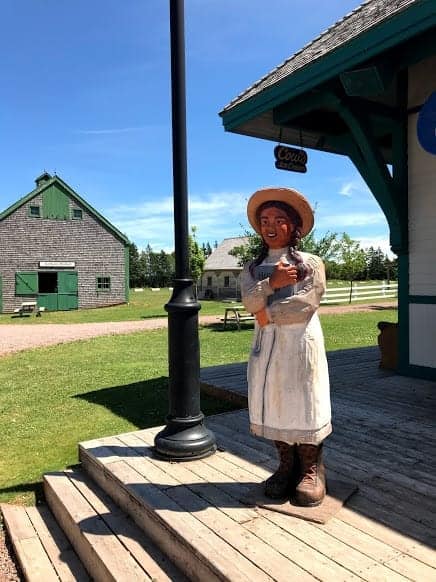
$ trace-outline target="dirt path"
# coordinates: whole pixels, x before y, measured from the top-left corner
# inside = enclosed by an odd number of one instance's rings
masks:
[[[0,355],[32,348],[57,344],[107,335],[126,334],[141,331],[158,329],[167,327],[167,318],[158,318],[154,319],[146,319],[139,321],[108,322],[100,323],[60,324],[18,325],[5,324],[0,326]],[[216,316],[204,316],[200,318],[202,323],[216,323],[220,319]]]
[[[137,321],[73,324],[52,324],[22,325],[8,324],[0,325],[0,356],[15,352],[37,347],[52,345],[100,336],[116,334],[126,334],[139,331],[158,329],[167,327],[167,317]],[[364,311],[380,310],[381,320],[383,309],[395,307],[395,302],[384,303],[337,306],[322,306],[318,312],[333,314]],[[220,316],[199,316],[200,323],[204,325],[220,322]]]

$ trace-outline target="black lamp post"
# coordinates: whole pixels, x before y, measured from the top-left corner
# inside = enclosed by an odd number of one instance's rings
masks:
[[[169,460],[188,460],[201,458],[216,452],[215,436],[204,426],[204,416],[200,409],[200,367],[198,325],[198,312],[201,307],[195,297],[193,283],[189,270],[188,235],[187,161],[186,148],[185,59],[184,36],[184,7],[183,0],[170,0],[171,67],[174,206],[175,244],[175,267],[176,271],[172,296],[165,308],[168,314],[169,362],[169,412],[166,426],[155,438],[155,450],[156,454]]]

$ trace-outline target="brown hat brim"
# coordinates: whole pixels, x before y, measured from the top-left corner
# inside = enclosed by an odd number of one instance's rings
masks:
[[[280,201],[292,207],[299,215],[302,221],[301,232],[302,237],[306,236],[312,229],[314,224],[314,213],[307,199],[300,193],[294,189],[286,188],[266,188],[256,191],[250,198],[247,205],[247,214],[249,222],[255,231],[260,234],[260,227],[257,215],[257,210],[263,203],[271,201]]]

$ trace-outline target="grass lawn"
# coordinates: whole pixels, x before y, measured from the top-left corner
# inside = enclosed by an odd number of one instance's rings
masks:
[[[84,309],[68,311],[46,312],[40,317],[35,317],[33,314],[27,317],[11,316],[11,314],[0,314],[0,324],[30,324],[53,323],[73,323],[106,322],[140,320],[145,318],[162,317],[168,316],[164,306],[171,297],[171,292],[168,288],[157,291],[152,291],[148,288],[141,292],[131,291],[129,304],[125,304],[109,307],[93,309]],[[215,315],[222,314],[227,304],[220,301],[201,301],[201,315]]]
[[[11,316],[11,314],[0,314],[0,324],[17,324],[21,325],[49,323],[82,323],[128,321],[167,316],[164,306],[170,298],[172,292],[168,289],[162,289],[158,291],[151,291],[151,289],[144,289],[141,293],[131,290],[129,304],[125,304],[116,306],[96,309],[84,309],[68,311],[46,312],[39,318],[32,315],[27,317]],[[225,307],[229,306],[228,302],[209,300],[202,300],[199,315],[223,315]],[[328,286],[346,286],[348,282],[335,281],[328,282]],[[367,282],[359,282],[359,287],[380,282]],[[371,299],[371,304],[384,299],[378,300]],[[328,305],[336,305],[335,302]]]
[[[77,462],[77,442],[162,424],[167,411],[167,330],[158,330],[145,333],[105,337],[22,352],[0,359],[0,501],[31,503],[40,493],[40,481],[45,471],[59,470]],[[380,319],[396,322],[397,312],[393,309],[376,312],[321,316],[328,350],[374,345],[378,331],[376,325]],[[252,335],[252,325],[239,330],[222,331],[222,325],[200,329],[201,365],[206,366],[247,360]],[[231,409],[230,405],[205,396],[202,399],[202,410],[207,415]]]

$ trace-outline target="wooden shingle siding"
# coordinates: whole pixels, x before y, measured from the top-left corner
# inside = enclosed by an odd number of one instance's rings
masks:
[[[36,272],[40,270],[39,261],[54,261],[59,262],[74,261],[75,265],[74,269],[78,274],[78,308],[95,307],[124,303],[126,295],[125,288],[125,244],[94,216],[68,196],[69,217],[73,208],[80,208],[82,212],[82,220],[35,218],[29,216],[29,205],[43,206],[42,194],[38,194],[26,203],[0,221],[0,239],[1,243],[0,262],[0,271],[3,281],[3,312],[11,312],[22,303],[23,297],[15,296],[15,272]],[[98,293],[96,287],[96,275],[111,277],[111,292]]]
[[[418,114],[409,115],[408,142],[409,206],[409,294],[416,296],[429,296],[429,304],[436,295],[436,270],[432,267],[435,263],[436,235],[436,207],[434,203],[434,197],[436,178],[436,156],[426,152],[418,142],[416,129]],[[434,351],[434,339],[436,335],[436,305],[412,304],[409,309],[409,339],[410,363],[414,365],[436,367],[436,355]],[[432,92],[436,91],[436,81],[433,73],[436,66],[436,56],[423,61],[409,70],[409,108],[422,105]]]

